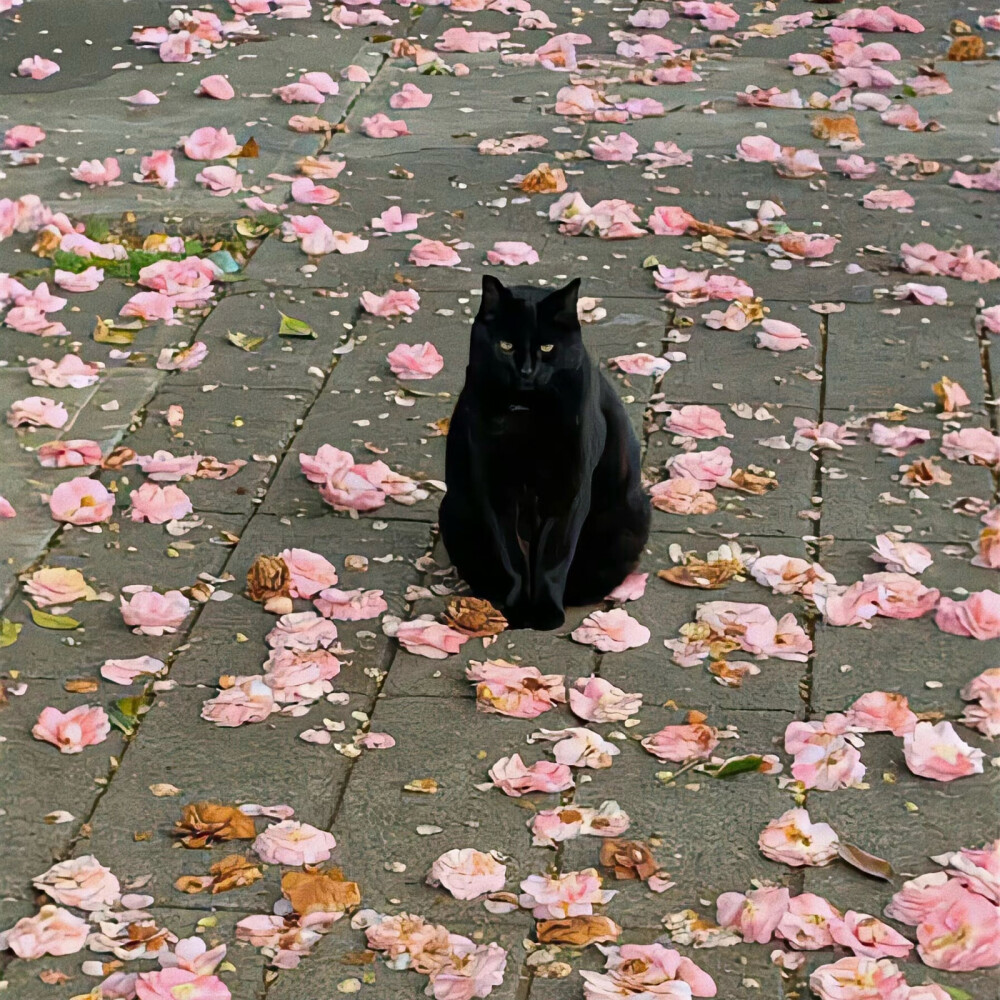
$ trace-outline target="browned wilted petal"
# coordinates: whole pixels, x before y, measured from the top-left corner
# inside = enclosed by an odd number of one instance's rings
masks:
[[[947,56],[948,61],[974,61],[986,59],[986,44],[983,38],[977,35],[969,34],[956,37],[950,46]]]
[[[812,134],[817,138],[827,140],[832,144],[847,141],[852,143],[860,140],[857,122],[853,115],[835,116],[822,115],[812,119]]]
[[[273,556],[261,555],[256,558],[247,575],[247,595],[252,601],[265,602],[275,597],[290,597],[290,571],[282,558]]]
[[[360,904],[361,896],[357,883],[344,880],[343,873],[336,869],[325,870],[289,871],[282,876],[282,892],[300,918],[314,912],[341,912]]]
[[[125,446],[119,446],[111,451],[103,461],[102,467],[106,469],[117,470],[132,462],[135,458],[136,454],[134,450]]]
[[[912,460],[908,466],[903,467],[903,474],[900,481],[904,485],[915,485],[924,486],[937,484],[944,485],[950,485],[952,481],[952,474],[937,465],[936,459],[932,458],[919,457]]]
[[[210,871],[213,878],[211,890],[215,894],[250,885],[263,877],[262,871],[244,855],[229,855],[211,866]]]
[[[621,933],[621,927],[609,917],[602,915],[584,915],[566,918],[545,920],[537,922],[536,929],[539,942],[545,944],[562,944],[582,947],[593,944],[616,941]]]
[[[722,560],[710,563],[697,559],[691,559],[685,564],[658,571],[658,577],[677,585],[702,589],[719,589],[724,587],[744,569],[739,560]]]
[[[615,879],[624,880],[647,879],[658,872],[659,867],[647,845],[642,842],[613,838],[604,841],[601,846],[600,861],[601,866],[614,870]]]
[[[528,193],[561,193],[567,190],[567,183],[564,172],[561,168],[550,168],[549,163],[542,163],[524,176],[519,185],[520,189]]]
[[[210,802],[200,802],[184,805],[182,812],[182,819],[175,822],[174,834],[179,836],[182,844],[186,847],[198,849],[215,842],[243,839],[253,839],[256,835],[253,818],[242,813],[236,806]]]
[[[196,894],[204,891],[213,885],[214,879],[210,876],[183,875],[175,880],[174,886],[177,890],[189,894]]]
[[[769,491],[777,488],[779,484],[777,478],[772,475],[759,475],[743,469],[736,469],[727,480],[720,482],[721,487],[735,490],[753,495],[763,495]]]
[[[469,636],[478,637],[497,635],[507,627],[507,619],[488,601],[472,597],[454,597],[449,600],[444,617],[447,624]]]

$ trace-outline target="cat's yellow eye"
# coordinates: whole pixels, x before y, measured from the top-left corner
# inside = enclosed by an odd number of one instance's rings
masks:
[[[505,341],[500,341],[500,347],[503,352],[510,353],[513,349],[513,343]]]
[[[544,344],[539,346],[542,353],[550,353],[554,348],[554,344]]]

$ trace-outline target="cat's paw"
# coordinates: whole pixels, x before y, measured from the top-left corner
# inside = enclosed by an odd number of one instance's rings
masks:
[[[529,616],[531,628],[541,631],[551,631],[559,628],[564,624],[565,618],[564,610],[559,606],[552,604],[544,604],[532,608]]]

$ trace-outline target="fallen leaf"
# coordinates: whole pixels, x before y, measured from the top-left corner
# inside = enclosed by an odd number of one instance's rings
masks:
[[[890,881],[895,873],[891,864],[887,861],[870,854],[850,843],[840,842],[838,852],[841,859],[857,869],[875,878]]]
[[[73,630],[80,626],[80,622],[68,616],[62,615],[55,615],[47,613],[29,605],[31,616],[35,624],[43,628],[58,630]]]
[[[22,628],[22,624],[13,622],[6,618],[0,618],[0,648],[5,648],[14,644],[17,640],[20,632]]]
[[[602,915],[583,915],[539,921],[536,925],[536,933],[539,942],[543,944],[559,944],[583,947],[594,944],[616,941],[622,933],[622,928],[609,917]]]
[[[291,317],[279,311],[279,313],[282,317],[278,332],[279,336],[286,336],[316,338],[317,334],[309,324],[302,320]]]

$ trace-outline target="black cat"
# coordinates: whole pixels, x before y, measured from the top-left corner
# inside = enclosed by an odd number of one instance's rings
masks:
[[[586,351],[577,314],[579,278],[556,292],[527,286],[508,288],[489,275],[483,277],[482,302],[473,326],[466,380],[449,426],[446,460],[447,493],[440,509],[440,530],[451,560],[474,593],[502,608],[512,626],[555,629],[564,622],[564,606],[598,603],[635,568],[649,533],[650,504],[641,487],[639,443],[616,393]]]

